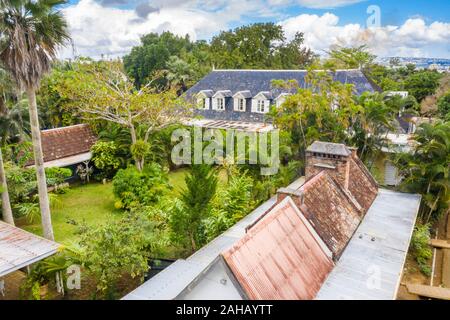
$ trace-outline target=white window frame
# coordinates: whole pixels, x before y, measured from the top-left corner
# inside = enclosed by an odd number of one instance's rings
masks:
[[[223,97],[216,97],[218,98],[214,98],[214,100],[213,109],[217,111],[224,111],[225,109],[225,98]]]
[[[257,113],[265,113],[269,112],[270,101],[266,99],[253,99],[252,108],[253,109],[252,112]]]
[[[210,104],[209,98],[205,97],[198,97],[197,100],[197,105],[198,105],[200,110],[209,110]]]
[[[234,111],[243,112],[247,111],[246,110],[246,99],[241,97],[238,97],[234,99]]]

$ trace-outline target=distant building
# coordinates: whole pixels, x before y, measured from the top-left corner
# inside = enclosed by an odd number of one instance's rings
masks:
[[[205,122],[211,121],[242,122],[253,122],[262,123],[266,122],[265,114],[269,111],[271,106],[280,106],[289,95],[296,92],[285,88],[277,88],[272,85],[272,80],[296,80],[300,88],[306,86],[305,77],[308,71],[302,70],[214,70],[207,75],[193,86],[186,93],[186,97],[197,105],[196,115],[202,117]],[[380,90],[359,70],[339,70],[331,73],[335,81],[354,85],[355,93],[359,95],[366,91],[374,92]]]
[[[420,196],[379,189],[376,182],[357,156],[355,150],[342,144],[326,143],[316,141],[307,149],[306,162],[306,175],[285,188],[278,190],[277,194],[207,245],[185,260],[180,259],[123,298],[126,299],[353,299],[395,299],[420,203]],[[378,281],[373,287],[370,281],[377,269]]]

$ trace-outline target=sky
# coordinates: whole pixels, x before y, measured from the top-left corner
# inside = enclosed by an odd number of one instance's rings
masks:
[[[354,46],[366,44],[373,53],[380,57],[402,56],[407,57],[450,58],[450,0],[394,0],[369,1],[361,0],[70,0],[61,10],[67,19],[74,46],[63,49],[60,54],[62,58],[72,58],[79,55],[97,58],[102,56],[117,57],[129,53],[132,47],[140,43],[140,37],[147,33],[169,31],[179,35],[188,35],[194,40],[209,40],[221,31],[256,22],[273,22],[282,26],[288,39],[293,38],[296,32],[303,32],[305,37],[305,45],[321,55],[332,46]]]

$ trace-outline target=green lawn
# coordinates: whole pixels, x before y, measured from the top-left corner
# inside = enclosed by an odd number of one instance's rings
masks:
[[[73,186],[64,194],[58,196],[59,201],[59,205],[52,210],[52,219],[56,242],[57,241],[64,244],[68,244],[79,239],[77,232],[81,223],[84,223],[89,226],[97,226],[103,224],[107,221],[119,220],[122,215],[122,211],[115,209],[114,204],[115,200],[112,190],[112,183],[103,184],[99,183],[91,183],[86,185],[77,185]],[[171,184],[174,188],[174,194],[178,194],[181,188],[185,186],[184,179],[188,169],[180,169],[169,173],[169,179]],[[23,217],[18,223],[21,228],[40,235],[42,234],[40,223],[37,218],[34,224],[29,224]]]

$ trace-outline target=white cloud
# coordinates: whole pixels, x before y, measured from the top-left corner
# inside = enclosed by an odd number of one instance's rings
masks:
[[[138,44],[140,36],[152,32],[170,31],[179,35],[189,34],[192,39],[207,39],[221,30],[229,29],[230,23],[246,21],[249,16],[258,17],[271,17],[273,21],[280,16],[274,7],[267,6],[265,2],[246,0],[190,0],[186,1],[172,0],[163,4],[163,0],[153,0],[139,10],[115,8],[111,6],[104,6],[93,0],[82,0],[62,10],[68,22],[75,47],[75,54],[97,58],[102,54],[113,57],[127,54],[132,47]],[[408,19],[402,26],[390,26],[374,29],[367,29],[359,24],[339,25],[339,17],[331,13],[321,15],[303,14],[280,21],[279,23],[285,30],[288,38],[292,38],[297,31],[304,32],[306,45],[320,53],[334,45],[350,46],[364,44],[368,44],[375,54],[382,56],[409,56],[450,57],[450,23],[436,22],[427,25],[421,17]],[[73,57],[73,52],[67,48],[61,52],[61,57]],[[349,1],[318,1],[323,4],[350,2]]]
[[[311,48],[322,53],[332,45],[351,46],[366,44],[370,48],[372,52],[380,56],[396,56],[439,57],[449,57],[450,37],[450,23],[436,22],[427,25],[423,19],[419,18],[409,19],[401,26],[388,26],[377,28],[365,28],[359,24],[353,24],[339,25],[339,17],[330,13],[326,13],[321,16],[315,15],[304,14],[281,21],[280,24],[285,30],[288,37],[292,37],[298,31],[304,32],[305,36],[305,44]]]
[[[319,9],[319,8],[323,9],[327,9],[345,6],[353,4],[364,1],[366,0],[297,0],[297,3],[304,7],[313,8]]]

